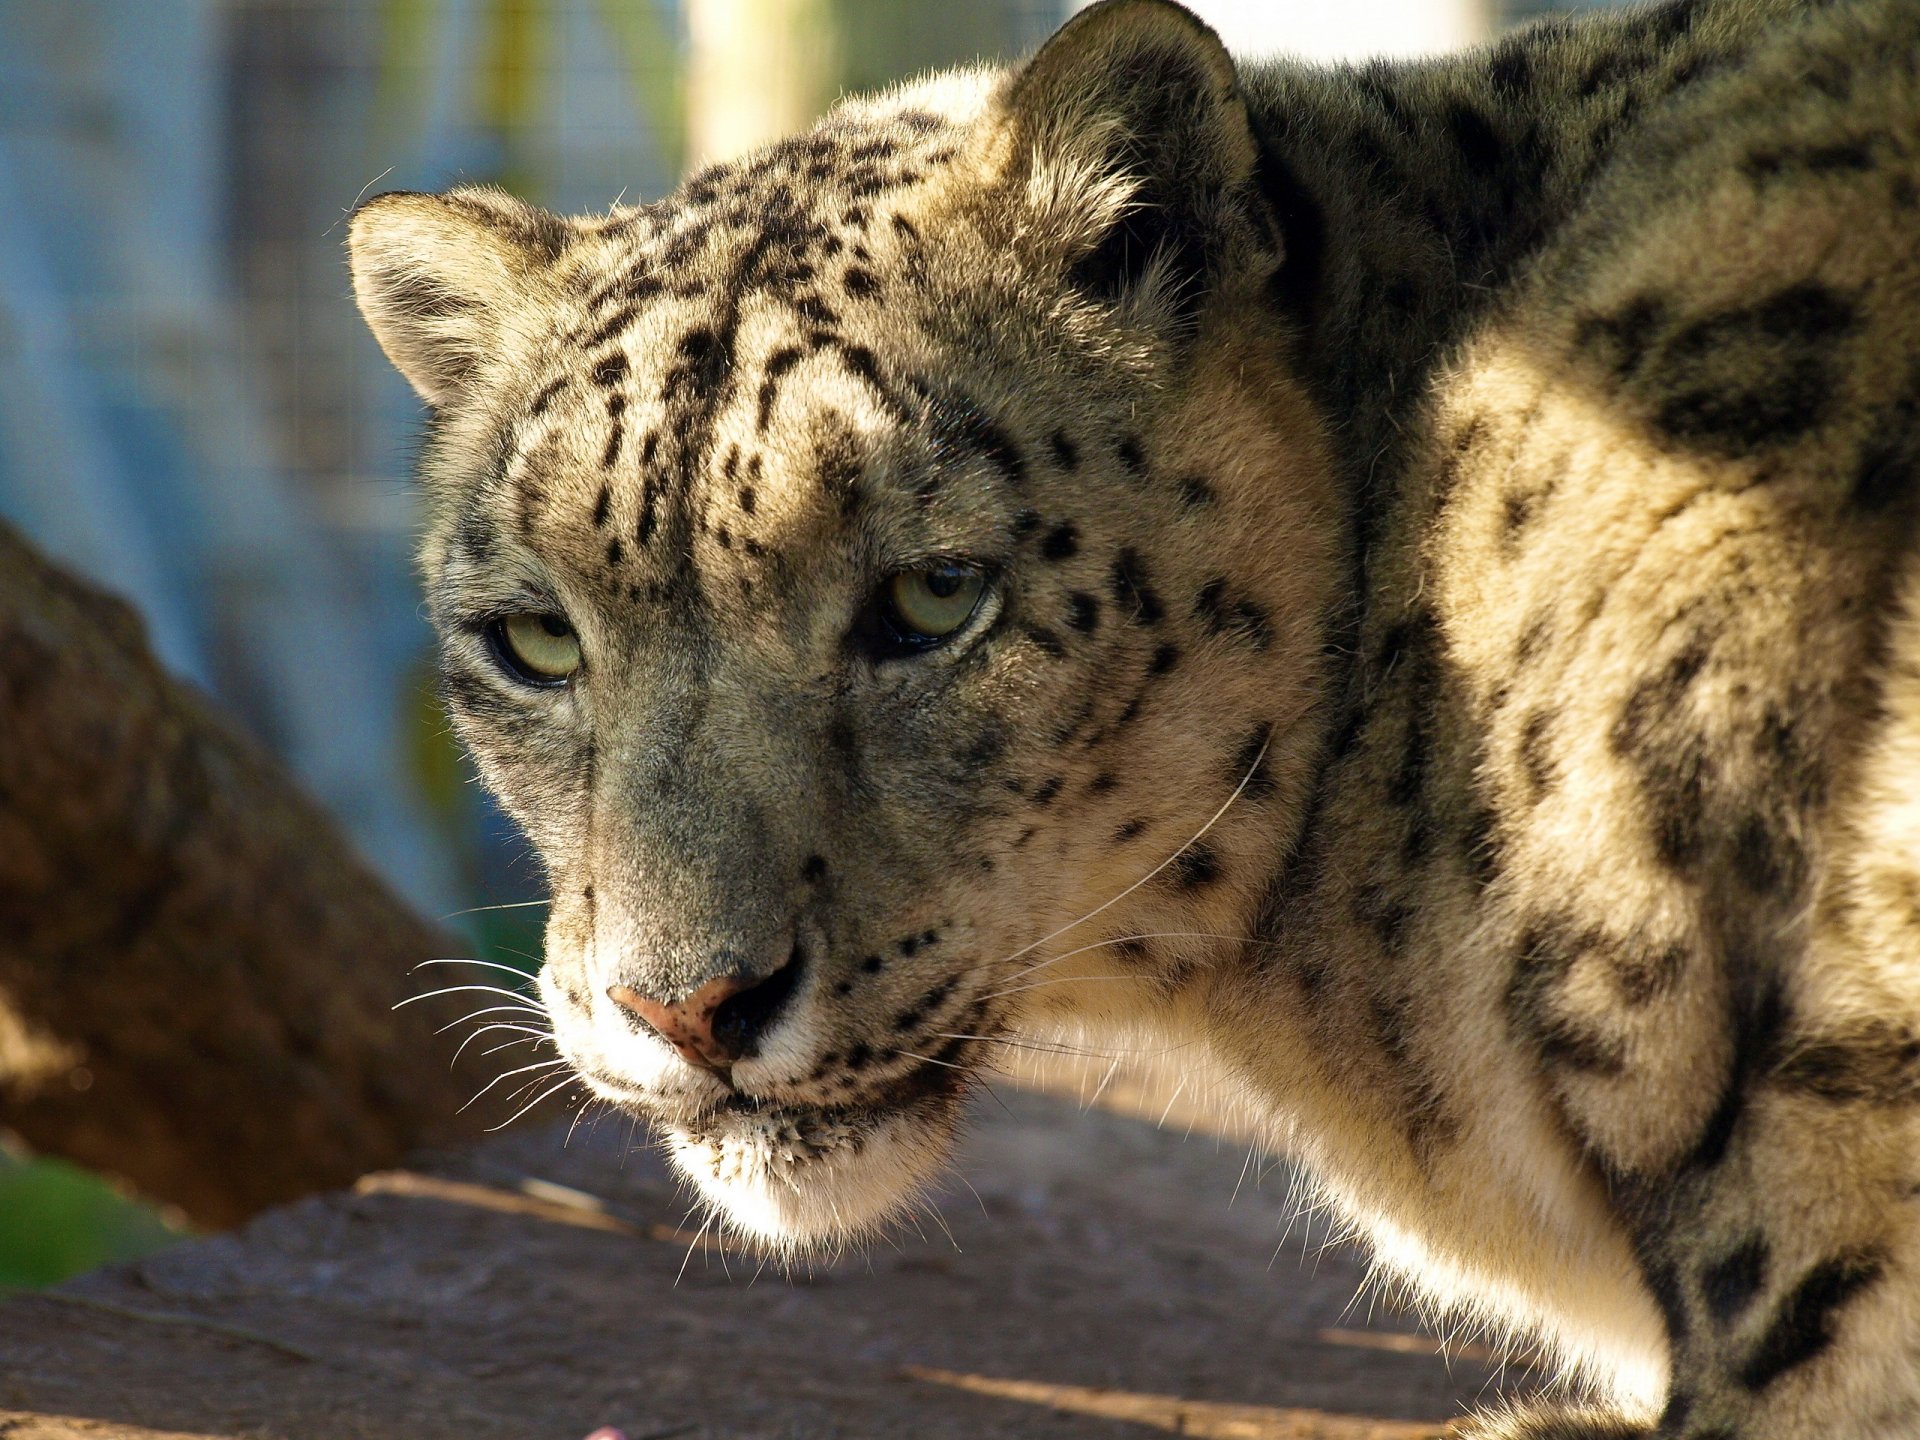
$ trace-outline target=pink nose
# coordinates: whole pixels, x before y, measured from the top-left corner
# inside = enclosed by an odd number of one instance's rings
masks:
[[[730,976],[708,981],[678,1003],[668,1004],[650,998],[623,984],[611,985],[606,993],[616,1003],[636,1014],[692,1064],[716,1072],[726,1072],[742,1055],[751,1037],[742,1033],[742,1026],[716,1026],[715,1015],[728,1000],[763,983],[750,977]]]

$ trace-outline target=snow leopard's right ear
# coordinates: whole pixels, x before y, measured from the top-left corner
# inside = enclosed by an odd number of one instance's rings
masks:
[[[999,98],[1009,177],[1024,185],[1032,236],[1055,244],[1080,287],[1116,299],[1155,289],[1181,309],[1197,307],[1220,274],[1248,257],[1247,247],[1277,259],[1279,244],[1250,198],[1259,154],[1234,63],[1214,30],[1174,0],[1102,0],[1069,19],[1008,82]]]
[[[348,246],[355,294],[360,310],[390,360],[427,403],[439,409],[456,400],[489,354],[497,352],[508,317],[541,283],[572,233],[564,220],[490,187],[463,187],[441,195],[393,191],[360,204],[350,218]]]

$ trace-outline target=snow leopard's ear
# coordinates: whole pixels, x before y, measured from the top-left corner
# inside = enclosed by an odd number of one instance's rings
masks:
[[[1233,62],[1216,33],[1173,0],[1101,0],[1067,21],[1009,81],[999,100],[1013,145],[1007,158],[1012,176],[1023,182],[1038,233],[1057,237],[1079,287],[1116,300],[1147,286],[1183,312],[1196,308],[1233,252],[1251,239],[1260,250],[1278,249],[1252,191],[1259,154]]]
[[[424,400],[438,409],[457,399],[488,355],[497,351],[510,316],[540,285],[571,234],[565,220],[488,187],[463,187],[441,195],[394,191],[359,204],[350,219],[348,246],[357,305],[388,357]]]

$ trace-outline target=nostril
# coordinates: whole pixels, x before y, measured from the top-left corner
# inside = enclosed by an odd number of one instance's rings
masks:
[[[716,1046],[735,1059],[750,1057],[757,1052],[758,1041],[779,1017],[796,990],[804,968],[804,955],[801,945],[795,943],[785,964],[763,980],[728,997],[713,1011],[711,1029]]]

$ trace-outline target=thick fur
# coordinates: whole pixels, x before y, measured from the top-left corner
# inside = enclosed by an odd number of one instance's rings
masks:
[[[1439,1305],[1531,1335],[1557,1352],[1601,1408],[1487,1416],[1486,1437],[1795,1440],[1920,1434],[1920,561],[1920,7],[1705,0],[1525,31],[1482,53],[1412,66],[1236,68],[1204,26],[1162,0],[1107,0],[1013,71],[962,73],[838,108],[812,133],[698,176],[658,205],[565,222],[488,191],[377,198],[354,216],[354,278],[370,324],[436,413],[422,468],[432,512],[422,558],[459,729],[548,864],[554,896],[543,990],[560,1046],[593,1089],[656,1118],[684,1169],[731,1222],[776,1244],[839,1243],[898,1213],[942,1163],[968,1078],[1017,1035],[1146,1036],[1170,1044],[1311,1167],[1391,1270]],[[606,995],[612,985],[674,999],[719,974],[770,975],[791,958],[800,981],[759,1046],[724,1079],[689,1066]],[[888,574],[943,558],[990,568],[991,596],[953,645],[877,659],[849,640]],[[487,651],[486,622],[513,610],[564,614],[587,658],[566,688],[519,686]]]

